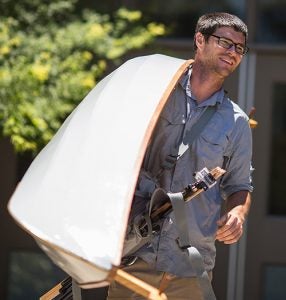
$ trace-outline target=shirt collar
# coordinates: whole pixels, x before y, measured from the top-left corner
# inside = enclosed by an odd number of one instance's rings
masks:
[[[207,99],[198,105],[198,107],[211,106],[213,106],[217,104],[217,103],[221,104],[224,98],[225,94],[225,92],[223,88],[221,88]],[[192,94],[190,84],[190,79],[192,71],[191,65],[190,67],[183,77],[179,80],[179,83],[186,92],[186,95],[196,102],[196,100],[194,96]]]

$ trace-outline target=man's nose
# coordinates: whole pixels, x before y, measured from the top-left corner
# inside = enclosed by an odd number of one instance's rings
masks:
[[[229,51],[236,52],[236,47],[233,43],[230,47],[231,48],[228,48]]]

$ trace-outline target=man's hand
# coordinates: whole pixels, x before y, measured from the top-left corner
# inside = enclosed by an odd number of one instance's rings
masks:
[[[217,231],[216,238],[218,241],[223,242],[226,244],[231,244],[237,242],[242,235],[243,233],[243,229],[244,217],[242,217],[240,213],[235,211],[235,209],[234,209],[229,212],[222,216],[222,217],[217,223],[219,227]]]
[[[219,227],[216,234],[216,238],[217,240],[226,244],[231,244],[237,242],[243,233],[243,225],[247,214],[249,210],[251,201],[249,192],[245,191],[241,191],[236,193],[235,193],[229,197],[227,204],[227,213],[220,218],[217,223]]]

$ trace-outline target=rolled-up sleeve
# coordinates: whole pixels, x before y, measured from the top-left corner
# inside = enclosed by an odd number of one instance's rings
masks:
[[[253,190],[251,174],[252,172],[252,133],[247,120],[244,116],[239,116],[236,121],[236,125],[233,131],[231,136],[232,144],[232,150],[229,157],[226,166],[226,173],[223,178],[221,182],[221,189],[223,198],[227,198],[232,194],[239,191],[246,190],[252,192]]]

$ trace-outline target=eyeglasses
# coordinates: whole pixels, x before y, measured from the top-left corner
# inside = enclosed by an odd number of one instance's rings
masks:
[[[234,45],[236,53],[241,54],[239,55],[244,55],[248,52],[249,48],[248,47],[243,45],[239,43],[235,43],[231,40],[226,38],[215,35],[214,36],[213,34],[209,36],[212,36],[218,39],[218,44],[222,47],[226,49],[229,49],[233,47]]]

